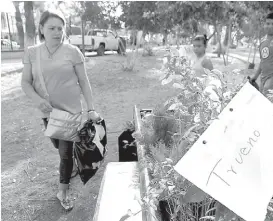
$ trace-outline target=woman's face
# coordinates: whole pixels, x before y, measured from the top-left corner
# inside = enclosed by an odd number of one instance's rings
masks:
[[[199,57],[203,55],[204,55],[206,48],[203,41],[201,40],[195,40],[194,42],[193,40],[193,45],[194,53]]]
[[[266,19],[265,25],[265,29],[267,34],[272,36],[273,34],[273,19]]]
[[[40,27],[41,33],[44,35],[45,41],[49,42],[53,44],[58,44],[62,41],[64,33],[64,25],[61,19],[53,17],[51,17],[46,21],[44,25]]]

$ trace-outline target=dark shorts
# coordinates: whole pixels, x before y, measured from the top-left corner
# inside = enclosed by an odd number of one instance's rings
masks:
[[[261,76],[261,81],[260,92],[265,95],[267,95],[269,92],[269,90],[273,90],[273,74],[271,75],[265,76]]]

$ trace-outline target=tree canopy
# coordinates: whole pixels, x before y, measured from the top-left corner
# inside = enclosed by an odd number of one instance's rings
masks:
[[[172,33],[179,37],[188,37],[200,33],[204,34],[209,32],[208,27],[213,26],[220,36],[223,27],[233,33],[232,36],[238,38],[246,37],[258,39],[264,34],[262,28],[263,21],[267,13],[273,10],[273,2],[269,1],[262,2],[220,1],[203,1],[199,2],[191,1],[121,1],[117,2],[105,1],[74,1],[70,2],[64,1],[55,1],[50,4],[49,3],[33,2],[33,7],[39,7],[41,12],[51,5],[61,10],[65,16],[69,25],[80,25],[83,19],[86,23],[88,28],[103,28],[120,29],[124,23],[125,28],[133,30],[142,30],[144,35],[148,33],[160,33],[166,35]],[[22,23],[20,19],[20,9],[17,4],[14,4],[16,11],[16,18],[18,26],[18,31],[22,34],[22,27],[18,24]],[[32,22],[26,22],[26,29],[27,34],[31,39],[35,29]],[[29,13],[25,13],[27,20],[33,20]],[[225,38],[225,42],[230,38],[231,34],[227,33]],[[120,16],[116,12],[119,7],[122,10]],[[31,7],[24,7],[32,14]],[[32,3],[24,3],[27,5],[31,6]]]

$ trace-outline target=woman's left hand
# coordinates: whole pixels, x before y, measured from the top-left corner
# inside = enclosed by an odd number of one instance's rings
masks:
[[[96,123],[97,122],[100,120],[101,120],[101,118],[99,114],[95,111],[92,111],[88,113],[88,119],[91,120]]]

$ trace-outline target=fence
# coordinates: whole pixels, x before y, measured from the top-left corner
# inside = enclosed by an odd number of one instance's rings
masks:
[[[7,13],[1,12],[1,51],[17,51],[20,49],[20,45],[18,44],[19,40],[16,24],[15,17],[16,16],[11,13]]]
[[[1,37],[1,51],[16,51],[20,50],[20,45],[15,41],[11,41],[8,39],[2,39]]]

